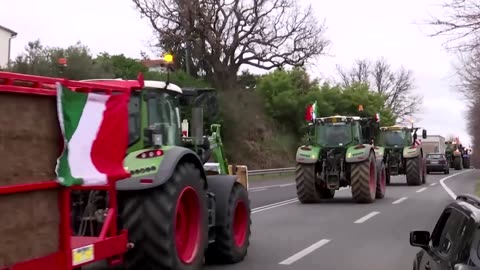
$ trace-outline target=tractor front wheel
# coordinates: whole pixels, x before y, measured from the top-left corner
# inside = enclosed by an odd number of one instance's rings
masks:
[[[229,197],[224,225],[216,227],[216,233],[215,242],[209,246],[205,255],[206,261],[209,264],[216,264],[223,263],[227,264],[240,262],[245,258],[249,244],[251,219],[251,213],[250,204],[247,191],[244,186],[239,183],[235,183]]]
[[[413,186],[421,185],[423,181],[424,169],[423,163],[421,155],[418,156],[414,158],[410,158],[406,160],[406,180],[408,185]]]
[[[315,164],[296,164],[296,184],[297,196],[300,202],[304,204],[311,203],[316,203],[320,201],[320,196],[318,193],[316,183],[316,179]]]
[[[351,185],[352,195],[355,201],[359,203],[371,203],[375,200],[376,192],[377,187],[376,182],[377,175],[376,170],[375,157],[372,151],[367,160],[362,162],[356,163],[351,163]]]
[[[204,253],[208,243],[208,216],[206,199],[206,192],[204,188],[204,182],[200,175],[200,171],[192,163],[183,163],[177,167],[172,177],[165,184],[153,189],[138,191],[123,191],[119,193],[121,205],[121,218],[124,228],[128,230],[130,240],[135,247],[126,254],[125,263],[126,269],[131,270],[137,269],[148,270],[164,269],[169,270],[200,270],[203,264]]]
[[[375,195],[377,199],[381,199],[385,197],[386,189],[386,182],[387,176],[385,166],[383,162],[382,161],[380,168],[380,169],[377,175],[376,195]]]

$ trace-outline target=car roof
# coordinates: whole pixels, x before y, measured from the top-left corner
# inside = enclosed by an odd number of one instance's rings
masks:
[[[447,207],[452,208],[454,208],[459,211],[464,213],[474,219],[476,223],[480,223],[480,198],[476,196],[469,194],[462,194],[457,196],[456,200],[447,206]]]

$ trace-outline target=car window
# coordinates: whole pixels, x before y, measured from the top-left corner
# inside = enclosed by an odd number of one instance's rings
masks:
[[[449,255],[453,249],[454,246],[458,246],[466,232],[467,220],[466,216],[459,212],[451,209],[447,209],[441,217],[432,235],[432,246],[435,250],[441,254],[445,255]]]

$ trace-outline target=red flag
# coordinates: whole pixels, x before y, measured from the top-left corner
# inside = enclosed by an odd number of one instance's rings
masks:
[[[307,109],[306,110],[305,120],[307,121],[311,121],[313,120],[312,115],[313,117],[313,105],[308,105]]]

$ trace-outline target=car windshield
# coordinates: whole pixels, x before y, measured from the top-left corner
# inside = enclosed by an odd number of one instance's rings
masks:
[[[426,156],[428,157],[426,158],[431,159],[441,159],[444,157],[440,154],[430,154]]]
[[[317,144],[324,146],[342,146],[347,144],[352,141],[352,132],[351,123],[340,122],[336,123],[325,123],[317,125]]]
[[[382,145],[393,146],[397,145],[398,146],[403,146],[404,142],[405,134],[403,131],[386,131],[380,133],[380,140],[379,144]]]

